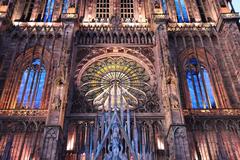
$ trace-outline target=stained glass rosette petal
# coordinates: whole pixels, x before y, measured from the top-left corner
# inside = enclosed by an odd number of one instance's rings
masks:
[[[119,108],[127,109],[125,108],[133,109],[144,104],[147,97],[146,93],[150,90],[150,86],[147,82],[151,79],[146,73],[144,68],[134,61],[126,58],[118,57],[111,57],[109,58],[101,59],[89,66],[82,76],[81,81],[81,90],[84,95],[91,105],[95,107],[99,110],[113,110],[114,108],[121,109]]]

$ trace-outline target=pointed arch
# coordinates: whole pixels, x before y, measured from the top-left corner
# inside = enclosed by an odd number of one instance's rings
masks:
[[[219,72],[218,67],[215,60],[214,56],[204,48],[197,48],[195,52],[193,49],[184,50],[182,54],[179,55],[179,61],[180,63],[179,70],[181,74],[181,84],[183,89],[184,101],[187,108],[198,109],[215,109],[221,107],[227,107],[229,103],[226,100],[226,94],[221,85],[219,85],[219,79],[220,78],[216,79],[216,73],[218,76]]]
[[[15,59],[15,63],[12,67],[11,71],[7,78],[7,82],[4,87],[3,94],[1,98],[0,108],[5,109],[39,109],[44,107],[41,104],[43,98],[42,98],[44,91],[45,82],[48,76],[47,72],[48,72],[50,65],[50,55],[47,50],[40,46],[36,46],[29,49],[24,53],[19,54]]]

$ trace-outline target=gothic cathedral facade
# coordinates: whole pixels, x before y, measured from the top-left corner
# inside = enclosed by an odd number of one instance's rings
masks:
[[[0,159],[5,160],[240,160],[240,35],[239,14],[235,12],[231,0],[0,0]]]

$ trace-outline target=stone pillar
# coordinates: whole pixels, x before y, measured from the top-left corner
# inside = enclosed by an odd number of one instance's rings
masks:
[[[61,126],[57,125],[47,125],[44,129],[44,137],[43,141],[41,154],[40,156],[42,160],[56,160],[64,158],[62,157],[61,157],[63,149],[63,139],[62,130]]]
[[[223,58],[224,58],[226,68],[222,70],[221,70],[225,84],[225,87],[227,91],[232,107],[239,107],[240,101],[240,70],[239,72],[240,67],[239,63],[240,53],[239,54],[240,46],[240,33],[238,29],[237,22],[238,22],[240,18],[239,14],[233,13],[229,13],[227,17],[225,14],[221,14],[218,23],[217,27],[220,52],[221,53]]]
[[[176,68],[171,60],[168,41],[167,24],[164,22],[159,21],[158,27],[156,35],[156,42],[159,47],[157,50],[160,63],[160,75],[162,75],[161,79],[162,83],[160,88],[159,86],[159,90],[162,90],[162,99],[164,108],[165,116],[165,127],[167,132],[166,135],[167,135],[166,139],[169,146],[169,159],[179,159],[190,160],[190,154],[188,145],[186,128],[184,124],[184,120],[182,111],[180,105],[180,96],[178,86],[178,82]]]
[[[46,160],[54,160],[63,159],[63,157],[60,157],[65,148],[63,148],[64,144],[63,137],[63,128],[65,112],[65,109],[67,105],[68,87],[68,82],[70,78],[69,72],[70,68],[69,60],[71,52],[72,47],[73,33],[74,24],[70,22],[64,24],[60,46],[55,46],[54,50],[57,58],[56,62],[58,62],[55,73],[56,73],[54,81],[52,88],[50,100],[50,105],[48,111],[49,111],[48,116],[44,130],[44,134],[41,155],[41,159]]]

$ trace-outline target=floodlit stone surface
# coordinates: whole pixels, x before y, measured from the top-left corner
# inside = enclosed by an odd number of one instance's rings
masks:
[[[220,0],[216,1],[204,0],[189,1],[185,0],[143,0],[139,1],[129,0],[87,0],[72,1],[68,0],[24,1],[20,0],[12,1],[5,0],[0,2],[0,159],[7,160],[24,159],[35,159],[54,160],[58,159],[75,160],[114,160],[118,159],[151,160],[168,159],[172,160],[229,159],[240,159],[240,59],[240,39],[239,14],[233,9],[230,1]]]

